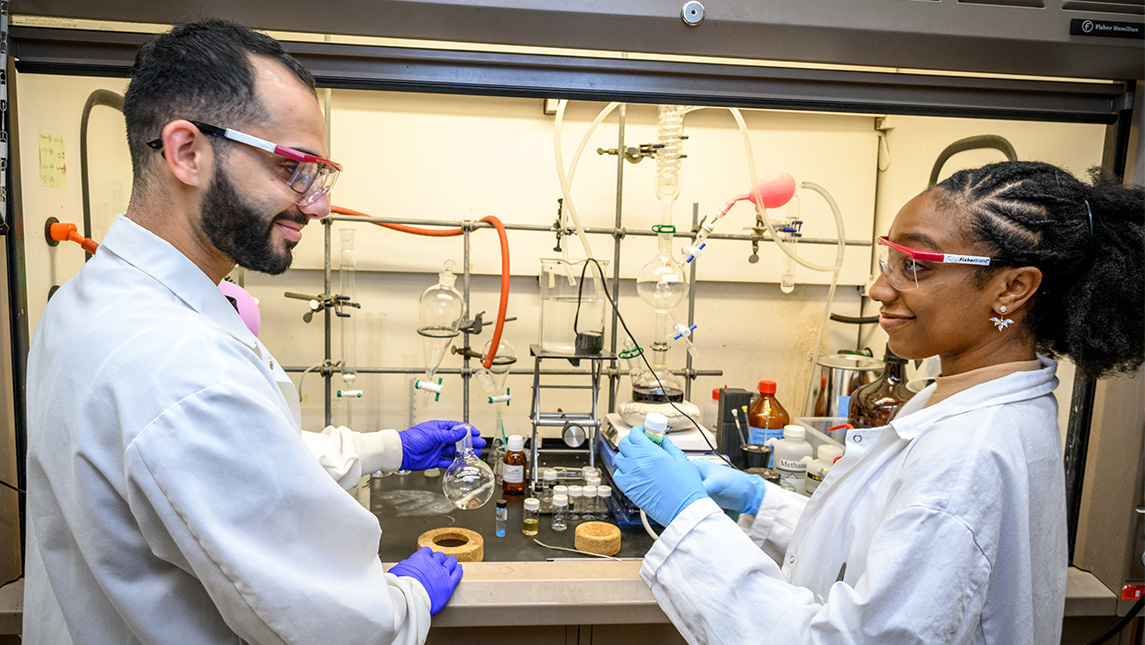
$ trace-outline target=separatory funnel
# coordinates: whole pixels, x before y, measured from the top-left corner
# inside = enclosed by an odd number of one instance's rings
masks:
[[[465,428],[465,433],[462,439],[456,443],[456,457],[447,469],[442,481],[443,494],[458,508],[464,510],[473,510],[481,507],[487,503],[494,493],[494,476],[490,467],[475,454],[472,444],[471,425],[461,424],[453,428]]]
[[[477,380],[488,396],[487,400],[489,404],[495,405],[496,421],[496,430],[491,446],[491,455],[493,455],[493,472],[499,484],[501,470],[503,465],[498,457],[503,455],[507,438],[503,421],[503,407],[510,404],[511,394],[505,384],[510,368],[517,360],[513,346],[509,341],[502,339],[499,343],[490,369],[479,368],[476,372]],[[492,340],[485,343],[482,353],[487,356],[492,346]]]
[[[419,300],[419,327],[417,331],[423,338],[423,347],[426,370],[424,378],[415,381],[415,387],[426,392],[423,398],[423,407],[427,405],[429,393],[433,392],[437,401],[442,390],[440,378],[434,381],[433,377],[454,338],[460,334],[460,326],[464,313],[462,294],[455,288],[456,276],[452,271],[453,261],[447,261],[443,270],[439,275],[439,282],[425,290]]]

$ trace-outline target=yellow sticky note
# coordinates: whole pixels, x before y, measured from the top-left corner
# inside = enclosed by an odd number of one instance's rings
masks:
[[[66,171],[65,146],[63,137],[40,133],[39,140],[40,182],[42,186],[62,189],[66,188]]]

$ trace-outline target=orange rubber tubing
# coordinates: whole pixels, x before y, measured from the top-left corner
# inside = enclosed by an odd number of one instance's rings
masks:
[[[482,363],[484,369],[489,369],[492,365],[502,335],[507,309],[510,272],[509,247],[506,231],[501,221],[496,216],[486,216],[477,221],[490,223],[497,230],[500,244],[502,269],[499,308],[490,348]],[[445,237],[462,235],[464,231],[460,228],[438,229],[429,229],[397,224],[374,222],[378,226],[402,232],[433,237]],[[370,217],[370,215],[343,207],[331,205],[331,212],[344,215]]]

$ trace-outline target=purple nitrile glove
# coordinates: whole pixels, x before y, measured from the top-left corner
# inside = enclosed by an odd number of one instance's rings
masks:
[[[455,556],[444,554],[426,547],[422,547],[408,558],[392,566],[388,572],[396,576],[410,577],[418,581],[425,589],[431,601],[430,616],[436,615],[449,601],[462,577],[463,571]]]
[[[707,497],[699,472],[681,451],[665,437],[661,446],[655,445],[645,434],[643,426],[635,426],[619,443],[613,479],[628,498],[662,526],[668,526],[672,520],[692,502]]]
[[[400,470],[423,470],[435,468],[448,468],[456,454],[455,443],[463,438],[467,429],[471,432],[475,455],[479,455],[486,443],[476,428],[460,422],[444,420],[431,420],[416,425],[399,433],[403,451]]]
[[[725,465],[700,460],[692,463],[698,468],[705,489],[709,496],[722,508],[745,514],[755,515],[759,509],[765,493],[765,483],[762,477],[740,471]]]

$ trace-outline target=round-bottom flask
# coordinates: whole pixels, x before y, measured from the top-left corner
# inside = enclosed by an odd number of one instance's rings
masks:
[[[494,491],[494,475],[489,466],[476,455],[472,446],[471,425],[461,424],[466,430],[464,437],[456,445],[457,455],[446,471],[442,481],[442,488],[445,495],[457,508],[464,510],[471,510],[482,507],[492,498]]]

